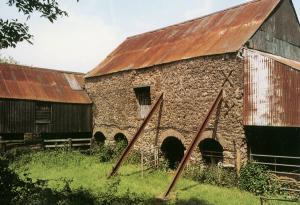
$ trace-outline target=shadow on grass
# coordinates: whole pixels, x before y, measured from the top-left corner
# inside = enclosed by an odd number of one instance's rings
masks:
[[[195,184],[185,187],[181,189],[178,190],[182,191],[186,191],[195,187],[196,187],[200,185],[200,183],[196,183],[198,184]]]
[[[142,170],[144,171],[141,170],[137,171],[127,174],[118,174],[121,176],[130,176],[138,174],[141,174],[143,172],[150,172],[151,168],[147,168],[147,169]]]
[[[176,200],[175,202],[171,203],[168,201],[160,199],[150,199],[145,201],[144,204],[149,205],[165,205],[169,204],[176,205],[215,205],[206,201],[195,198],[190,198],[192,199],[184,200]]]

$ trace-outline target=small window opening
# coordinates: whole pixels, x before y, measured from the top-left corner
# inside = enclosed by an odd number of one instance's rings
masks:
[[[149,86],[144,86],[146,87],[139,87],[134,89],[135,93],[136,96],[139,104],[139,117],[143,119],[144,118],[146,117],[150,109],[151,105],[151,101],[150,88]]]
[[[50,104],[46,103],[37,103],[36,106],[36,123],[39,123],[44,124],[51,123],[51,118],[52,108]]]
[[[205,163],[209,165],[216,165],[220,162],[223,162],[223,148],[218,141],[217,141],[213,139],[206,139],[202,141],[201,141],[199,145],[200,153],[201,151],[202,158]]]

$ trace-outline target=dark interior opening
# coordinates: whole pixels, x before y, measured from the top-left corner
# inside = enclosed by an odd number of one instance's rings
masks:
[[[121,133],[117,133],[114,137],[114,139],[116,143],[116,148],[115,146],[116,150],[115,151],[120,154],[127,146],[128,145],[128,141],[125,135]]]
[[[127,145],[128,145],[128,141],[125,135],[121,133],[116,134],[114,137],[114,141],[115,139],[116,143],[123,143]]]
[[[184,152],[185,148],[183,144],[180,140],[175,137],[174,137],[170,136],[172,137],[167,137],[163,142],[161,148],[161,150],[165,158],[168,162],[169,168],[174,169],[177,167],[181,160],[184,155]]]
[[[245,127],[245,131],[250,151],[250,158],[256,161],[266,163],[293,165],[300,165],[300,128],[278,127],[264,127],[252,126],[250,127]],[[300,169],[298,168],[287,166],[270,165],[266,165],[270,170],[280,172],[289,172],[300,173]],[[266,156],[254,156],[256,155],[268,155]],[[276,156],[278,157],[273,157],[273,155]]]
[[[94,134],[94,138],[97,143],[99,143],[104,144],[106,139],[105,135],[101,132],[97,132]]]
[[[198,146],[200,150],[202,157],[203,160],[206,164],[211,165],[216,165],[220,162],[223,162],[223,148],[219,142],[213,139],[204,139],[204,140],[200,142]]]

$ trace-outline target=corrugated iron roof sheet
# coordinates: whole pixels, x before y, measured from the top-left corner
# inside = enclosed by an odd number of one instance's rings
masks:
[[[244,54],[245,58],[244,91],[244,125],[253,126],[272,126],[295,127],[300,127],[300,69],[300,63],[298,62],[261,52],[247,49]]]
[[[128,38],[100,64],[86,75],[86,77],[92,77],[130,69],[136,69],[195,57],[235,52],[239,50],[251,37],[268,17],[281,0],[257,0],[234,7],[206,16],[143,34],[138,35]]]
[[[65,72],[47,69],[36,68],[25,66],[9,64],[0,64],[0,98],[32,100],[66,103],[85,104],[90,104],[91,101],[86,93],[83,89],[79,89],[78,85],[79,86],[83,87],[84,75],[79,73]],[[71,85],[65,75],[68,75],[69,80],[75,81]],[[75,85],[77,89],[72,89]]]

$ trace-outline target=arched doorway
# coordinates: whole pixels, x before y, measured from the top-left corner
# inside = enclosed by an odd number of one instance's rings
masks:
[[[104,144],[106,139],[105,135],[101,132],[100,133],[99,131],[95,133],[94,136],[95,141],[100,144]]]
[[[124,143],[124,144],[128,145],[128,141],[126,137],[123,133],[117,133],[114,137],[115,142],[118,143]]]
[[[223,162],[223,148],[219,142],[213,139],[205,139],[198,144],[203,159],[206,164],[215,165],[219,163],[219,162]]]
[[[114,137],[114,139],[116,143],[115,151],[118,153],[120,153],[125,149],[128,144],[128,141],[126,137],[123,133],[117,133]]]
[[[168,162],[169,166],[169,168],[174,169],[175,169],[180,162],[183,156],[184,156],[184,152],[185,148],[183,144],[178,138],[171,136],[169,137],[167,137],[163,142],[161,146],[161,150],[165,158]]]

